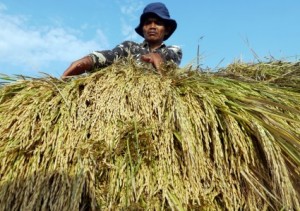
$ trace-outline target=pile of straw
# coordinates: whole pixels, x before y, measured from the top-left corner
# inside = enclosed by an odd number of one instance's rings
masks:
[[[215,74],[203,73],[181,69],[171,69],[162,76],[146,68],[141,68],[130,62],[126,63],[120,62],[87,76],[70,79],[66,81],[50,77],[20,80],[1,86],[0,92],[0,210],[173,210],[299,210],[300,188],[300,101],[299,84],[285,83],[293,70],[300,72],[296,64],[287,67],[285,71],[264,74],[266,80],[255,80],[258,74],[266,73],[261,69],[257,73],[257,66],[242,64],[235,64]],[[265,71],[270,70],[270,66],[274,65],[282,71],[277,64],[261,64]],[[299,80],[299,74],[294,73],[293,81]]]
[[[227,76],[230,75],[234,77],[234,78],[238,77],[239,80],[245,81],[252,81],[256,82],[259,81],[265,84],[271,84],[272,86],[289,88],[293,91],[300,91],[300,62],[295,63],[278,61],[271,61],[273,62],[248,63],[236,62],[228,66],[223,70],[220,71],[222,74],[224,71]]]

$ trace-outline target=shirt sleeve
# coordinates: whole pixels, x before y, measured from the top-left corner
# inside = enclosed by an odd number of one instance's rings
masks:
[[[88,55],[93,59],[94,64],[94,68],[96,68],[105,67],[110,65],[115,61],[121,58],[127,57],[130,51],[130,47],[135,44],[136,43],[134,43],[130,41],[126,41],[122,43],[121,43],[111,50],[95,51]]]
[[[93,69],[94,68],[100,68],[105,67],[110,65],[115,61],[121,58],[127,57],[130,54],[134,55],[135,59],[139,59],[140,55],[146,54],[149,53],[149,50],[134,42],[130,41],[126,41],[122,43],[121,43],[111,50],[95,51],[88,55],[93,59],[94,65]],[[171,46],[166,46],[162,48],[157,49],[155,52],[160,54],[162,57],[165,62],[171,61],[179,65],[181,61],[182,55],[181,47],[173,45]]]
[[[168,46],[164,48],[160,49],[159,49],[157,53],[160,53],[165,62],[171,61],[177,64],[178,65],[180,65],[182,57],[182,51],[180,47],[175,45],[171,45],[173,46]]]

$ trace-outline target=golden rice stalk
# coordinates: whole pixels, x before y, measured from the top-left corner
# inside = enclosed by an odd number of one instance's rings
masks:
[[[240,62],[236,62],[229,65],[220,72],[223,76],[225,75],[237,78],[240,80],[249,81],[260,81],[266,84],[270,84],[274,85],[278,87],[284,87],[288,88],[293,91],[300,91],[300,62],[295,63],[280,61],[273,61],[269,62],[254,63],[250,64]]]
[[[79,77],[63,81],[50,77],[20,80],[1,86],[0,94],[0,208],[4,210],[156,210],[299,210],[300,187],[300,93],[290,89],[261,82],[240,80],[240,75],[235,79],[226,76],[234,74],[201,74],[197,72],[180,69],[171,69],[163,76],[155,73],[150,69],[138,67],[133,63],[120,62],[86,77]]]

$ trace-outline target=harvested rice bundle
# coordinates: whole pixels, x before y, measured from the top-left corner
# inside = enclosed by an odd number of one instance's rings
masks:
[[[229,65],[218,73],[219,74],[237,78],[244,81],[260,81],[266,84],[270,84],[279,87],[283,87],[288,88],[292,91],[300,91],[300,62],[295,63],[280,61],[271,61],[273,62],[248,63],[236,62]]]
[[[215,74],[206,74],[178,69],[172,69],[163,76],[129,62],[121,62],[88,76],[75,78],[65,82],[51,77],[38,79],[23,80],[3,86],[0,90],[0,207],[4,210],[114,210],[118,209],[151,210],[189,210],[193,209],[210,210],[226,209],[233,210],[299,209],[300,143],[300,93],[270,86],[260,83],[249,83]]]

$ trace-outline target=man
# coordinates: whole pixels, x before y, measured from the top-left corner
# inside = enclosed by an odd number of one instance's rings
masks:
[[[179,46],[167,46],[162,42],[169,38],[177,28],[177,24],[175,20],[171,19],[168,10],[164,4],[158,2],[156,3],[151,3],[144,8],[143,13],[140,17],[140,22],[135,30],[140,36],[144,37],[144,42],[140,44],[130,41],[126,41],[111,50],[95,51],[87,56],[72,63],[65,71],[62,77],[64,77],[81,74],[87,71],[87,72],[95,68],[105,67],[111,64],[117,59],[126,57],[130,55],[134,57],[139,62],[145,62],[150,63],[159,71],[162,63],[169,61],[179,65],[182,57],[182,52]]]

